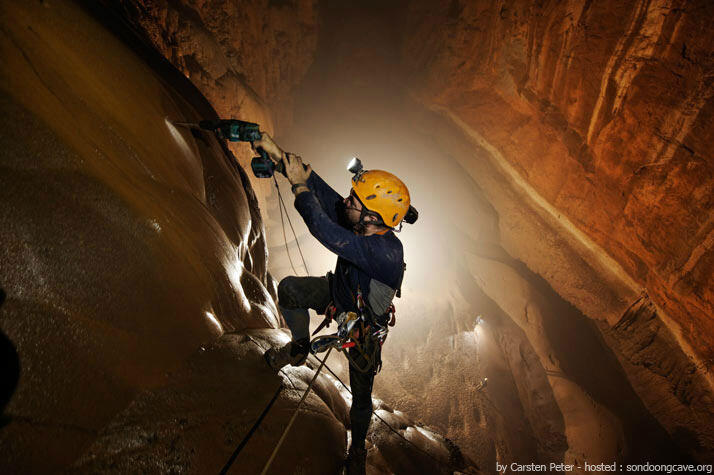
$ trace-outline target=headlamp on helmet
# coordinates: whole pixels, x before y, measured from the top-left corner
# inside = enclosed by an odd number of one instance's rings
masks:
[[[386,227],[393,229],[408,215],[407,222],[412,223],[416,220],[417,213],[410,203],[410,196],[407,188],[401,180],[391,173],[380,170],[364,170],[361,161],[355,156],[349,163],[347,169],[354,174],[352,178],[352,188],[362,204],[364,208],[378,215]]]

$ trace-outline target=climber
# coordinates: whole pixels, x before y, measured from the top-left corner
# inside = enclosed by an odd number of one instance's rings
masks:
[[[407,187],[394,175],[380,170],[361,171],[355,174],[350,194],[344,199],[318,176],[309,166],[303,166],[301,157],[282,151],[266,132],[261,139],[253,144],[255,148],[262,147],[274,161],[284,160],[287,177],[291,184],[295,199],[294,205],[303,218],[311,234],[322,244],[338,256],[335,271],[323,277],[285,277],[278,285],[278,301],[280,310],[286,321],[292,334],[292,341],[280,348],[268,350],[265,355],[269,365],[276,371],[288,363],[298,367],[306,361],[310,348],[308,307],[323,315],[357,310],[357,294],[360,289],[370,317],[385,326],[389,316],[389,308],[401,284],[404,269],[402,244],[392,230],[400,223],[411,206]],[[381,363],[379,347],[368,335],[364,344],[376,347],[376,363],[364,373],[350,365],[349,375],[353,399],[350,414],[352,441],[346,461],[348,474],[365,472],[366,454],[365,441],[372,414],[372,388],[375,374]],[[352,348],[349,353],[351,359],[362,368],[369,364],[363,355]]]

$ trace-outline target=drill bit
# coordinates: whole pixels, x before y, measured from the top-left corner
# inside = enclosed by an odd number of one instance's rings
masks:
[[[178,126],[182,126],[186,127],[199,129],[201,128],[199,124],[195,123],[183,122],[172,122],[173,125]]]

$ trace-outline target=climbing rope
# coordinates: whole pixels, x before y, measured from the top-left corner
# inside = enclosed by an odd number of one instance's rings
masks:
[[[270,401],[249,431],[235,450],[220,472],[220,475],[225,475],[228,471],[244,447],[250,439],[255,431],[256,431],[282,391],[283,387],[281,384]]]
[[[265,475],[268,469],[272,463],[283,442],[296,418],[300,408],[309,393],[312,386],[319,374],[325,364],[325,362],[331,351],[332,347],[331,346],[328,350],[324,360],[322,360],[312,379],[308,385],[291,418],[287,426],[281,436],[270,457],[266,463],[260,475]]]
[[[388,429],[420,452],[426,455],[440,465],[452,471],[464,473],[470,473],[461,468],[457,468],[450,464],[446,464],[429,453],[425,451],[407,439],[373,410],[372,409],[372,414],[385,425]],[[352,394],[350,389],[325,363],[325,367],[334,378],[338,380],[347,391]],[[322,363],[326,362],[327,356],[326,356]],[[477,475],[475,472],[473,475]]]
[[[270,410],[283,389],[282,383],[278,388],[273,397],[266,406],[256,421],[238,445],[229,459],[221,470],[219,475],[225,475],[228,471],[250,439],[261,424],[263,420]],[[294,420],[301,405],[307,396],[322,367],[321,364],[307,388],[300,401],[288,425],[282,434],[281,438],[262,472],[263,474],[267,470],[290,428]],[[248,336],[249,341],[253,342],[263,353],[266,350],[254,339]],[[292,382],[289,376],[281,369],[280,371]]]
[[[280,204],[279,209],[280,209],[282,230],[284,238],[285,246],[292,269],[295,275],[298,274],[293,265],[290,255],[288,247],[283,218],[283,209],[285,209],[285,215],[287,219],[294,237],[296,244],[298,250],[306,272],[306,276],[310,274],[299,244],[298,239],[290,219],[289,213],[282,197],[275,175],[273,175],[273,178],[278,195]]]
[[[296,276],[298,274],[295,268],[289,251],[285,229],[283,213],[284,203],[281,196],[279,187],[277,181],[273,175],[273,177],[276,189],[278,193],[279,199],[279,208],[281,220],[282,233],[284,238],[284,243],[287,255],[293,272]],[[287,208],[284,213],[287,214]]]
[[[325,357],[321,360],[316,357],[320,364],[313,377],[302,396],[287,426],[283,432],[269,459],[263,469],[261,475],[265,474],[272,463],[295,419],[301,406],[323,367],[351,394],[351,390],[331,368],[325,363],[332,349],[330,346]],[[283,387],[281,384],[271,400],[264,409],[261,414],[248,432],[244,437],[220,472],[221,475],[225,475],[237,458],[241,451],[246,445],[270,410],[282,391]],[[463,473],[470,473],[460,468],[445,463],[422,449],[407,439],[372,409],[372,414],[388,428],[392,432],[420,452],[424,454],[433,460],[438,464],[452,471],[457,471]],[[249,336],[249,340],[264,351],[264,349],[259,343]],[[287,376],[282,369],[280,371]]]

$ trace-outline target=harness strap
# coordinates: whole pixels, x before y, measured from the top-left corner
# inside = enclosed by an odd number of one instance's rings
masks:
[[[396,322],[396,310],[394,304],[390,304],[389,308],[388,309],[388,313],[392,315],[388,324],[391,327],[395,326]]]
[[[314,336],[321,330],[326,327],[330,325],[335,316],[337,312],[337,308],[334,303],[335,302],[330,302],[326,308],[325,313],[325,317],[320,324],[312,334]]]
[[[404,275],[406,271],[406,264],[404,261],[402,264],[402,273],[399,281],[398,286],[396,293],[396,298],[401,298],[401,288]]]

